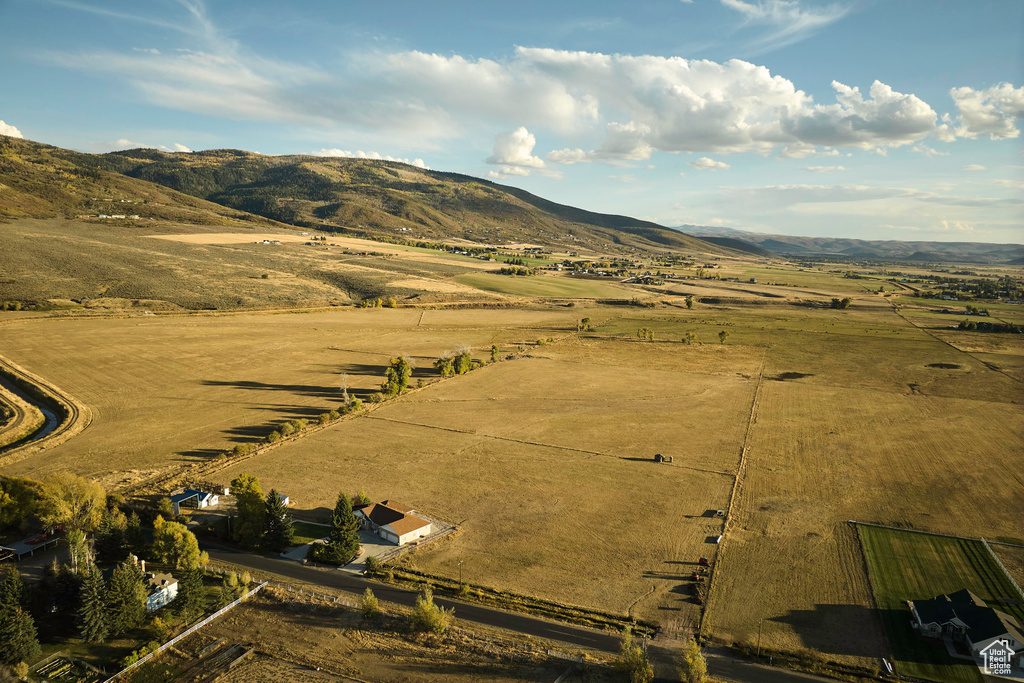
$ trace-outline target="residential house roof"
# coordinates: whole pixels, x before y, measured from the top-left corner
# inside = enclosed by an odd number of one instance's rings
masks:
[[[392,500],[385,500],[380,503],[382,505],[398,511],[404,514],[413,513],[414,508],[405,504]]]
[[[990,607],[980,597],[965,589],[949,594],[940,595],[926,600],[910,601],[909,605],[915,610],[922,623],[946,624],[955,618],[967,626],[967,636],[972,643],[979,643],[994,637],[1009,634],[1020,642],[1024,642],[1024,634],[1018,621],[1013,617],[1003,612]]]
[[[177,580],[170,573],[151,573],[146,575],[146,585],[149,593],[152,593],[164,590],[177,583]]]
[[[402,518],[387,525],[397,534],[401,536],[430,525],[431,523],[413,515],[404,515]]]

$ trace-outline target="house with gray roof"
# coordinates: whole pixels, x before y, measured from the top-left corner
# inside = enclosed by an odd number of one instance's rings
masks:
[[[1024,650],[1024,630],[1014,617],[1004,612],[988,606],[986,602],[969,590],[964,589],[953,593],[940,595],[929,599],[906,602],[911,610],[911,625],[917,633],[923,637],[944,640],[960,645],[976,658],[981,657],[981,653],[999,640],[1015,652],[1015,663],[1019,664],[1021,655]]]

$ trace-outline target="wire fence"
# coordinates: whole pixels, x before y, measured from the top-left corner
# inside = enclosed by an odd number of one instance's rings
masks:
[[[258,592],[266,586],[269,582],[263,582],[245,594],[168,641],[153,651],[147,654],[134,663],[110,677],[103,683],[111,683],[121,678],[130,672],[144,664],[157,655],[208,624],[223,614]]]
[[[1024,598],[1024,593],[998,557],[986,539],[982,538],[981,541],[984,546],[988,551],[994,561],[1002,571],[1005,577],[1016,590],[1019,597]]]

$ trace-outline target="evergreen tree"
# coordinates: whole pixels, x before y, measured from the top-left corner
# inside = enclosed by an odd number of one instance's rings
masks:
[[[10,568],[0,583],[0,610],[18,607],[27,607],[27,596],[24,581],[20,574],[16,568]]]
[[[126,543],[127,518],[119,509],[115,508],[104,512],[96,532],[94,545],[98,560],[105,564],[111,564],[123,561],[127,557],[128,551]]]
[[[264,547],[275,552],[280,552],[293,545],[293,539],[294,535],[293,524],[281,498],[273,488],[268,495],[265,502],[265,512],[264,516],[265,522],[263,538]]]
[[[147,593],[142,570],[133,560],[127,560],[115,568],[111,575],[107,593],[107,603],[111,636],[118,636],[140,625],[145,618]]]
[[[86,572],[84,580],[81,587],[80,602],[78,613],[79,633],[82,639],[88,642],[102,642],[108,635],[108,626],[105,583],[101,573],[95,565],[90,565]]]
[[[181,572],[179,578],[178,592],[175,602],[175,608],[184,618],[187,623],[203,612],[205,608],[205,593],[203,585],[203,571],[197,568],[192,569],[186,569]]]
[[[339,563],[346,562],[359,551],[360,544],[358,533],[360,522],[355,518],[350,498],[345,493],[340,493],[331,519],[331,528],[329,536],[329,544],[332,549],[332,553]]]
[[[83,580],[81,575],[73,570],[67,565],[61,565],[54,575],[54,591],[53,598],[55,607],[62,611],[76,611],[81,601],[82,587]]]
[[[31,661],[38,656],[40,649],[34,620],[27,611],[18,606],[0,608],[0,662],[11,666],[23,661]]]
[[[131,553],[138,555],[144,548],[146,544],[146,537],[142,527],[141,519],[136,512],[132,511],[127,518],[124,539],[126,545]]]
[[[235,539],[247,548],[254,548],[258,546],[263,535],[264,527],[265,504],[259,479],[253,475],[241,474],[231,482],[231,492],[236,497],[237,518],[233,524]]]

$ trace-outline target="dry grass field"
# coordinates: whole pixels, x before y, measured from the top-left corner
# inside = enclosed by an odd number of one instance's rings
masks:
[[[707,623],[709,632],[725,641],[754,642],[760,624],[765,646],[787,650],[812,649],[837,660],[873,665],[886,650],[878,619],[868,611],[870,594],[855,536],[845,521],[855,519],[972,536],[1012,535],[1024,525],[1020,479],[1010,475],[1024,446],[1021,386],[1013,379],[909,326],[901,318],[879,314],[873,325],[858,312],[825,337],[787,330],[773,333],[737,511],[726,543]],[[956,368],[930,367],[937,363],[955,364]]]
[[[223,672],[217,679],[231,683],[274,682],[285,680],[315,681],[321,683],[360,681],[390,683],[414,683],[420,681],[441,681],[445,683],[467,683],[484,680],[505,683],[547,682],[556,679],[566,667],[545,657],[522,655],[514,659],[486,652],[486,641],[476,641],[454,634],[442,639],[418,637],[407,632],[405,624],[382,617],[367,624],[356,610],[292,599],[292,594],[268,592],[235,609],[177,646],[178,652],[162,657],[159,666],[188,680],[197,675],[195,669],[189,669],[208,647],[215,647],[219,639],[224,639],[225,645],[240,643],[255,649],[255,654],[232,670]]]
[[[720,554],[704,631],[722,642],[754,643],[760,627],[764,647],[794,651],[813,650],[830,659],[873,667],[886,651],[884,634],[874,613],[864,563],[850,519],[974,536],[1019,537],[1024,518],[1018,463],[1024,444],[1023,344],[1017,336],[956,333],[939,313],[902,306],[825,272],[793,273],[793,288],[762,283],[763,278],[786,282],[783,270],[757,274],[759,283],[677,282],[677,294],[643,291],[656,307],[556,303],[490,310],[340,309],[306,313],[64,318],[0,314],[0,352],[93,407],[94,422],[83,434],[38,456],[4,465],[1,472],[37,477],[59,468],[83,473],[113,485],[166,469],[206,462],[237,442],[256,439],[281,420],[314,415],[338,403],[341,372],[360,393],[376,389],[388,357],[410,355],[427,387],[219,471],[222,479],[247,471],[290,496],[299,510],[323,513],[341,490],[400,500],[463,528],[454,538],[413,552],[406,561],[423,571],[457,577],[460,560],[467,581],[548,599],[652,619],[672,631],[694,625],[699,616],[687,578],[698,556]],[[492,343],[521,356],[441,383],[430,365],[440,353],[468,344],[484,360]],[[747,459],[723,547],[706,543],[723,524],[707,512],[727,507],[744,443]],[[431,276],[422,263],[396,255],[389,266],[399,279],[450,283],[467,271]],[[821,307],[829,294],[854,293],[854,307],[843,312]],[[698,291],[698,306],[687,311],[679,293]],[[215,247],[149,239],[153,243],[192,249]],[[593,330],[576,335],[575,323],[592,317]],[[673,464],[653,464],[654,452],[674,456]],[[638,341],[638,328],[651,329],[655,341]]]
[[[458,537],[410,556],[416,569],[455,576],[461,559],[466,580],[571,604],[625,613],[639,600],[633,614],[669,623],[695,618],[685,579],[700,556],[713,554],[706,538],[720,533],[721,521],[705,515],[727,503],[754,382],[730,372],[720,375],[700,371],[704,356],[718,356],[717,350],[624,342],[602,344],[569,340],[531,349],[530,358],[503,362],[413,393],[363,417],[310,436],[226,470],[225,477],[249,471],[290,494],[300,508],[327,508],[340,490],[366,492],[372,499],[395,498],[462,527]],[[651,458],[656,452],[675,456],[672,464],[655,464]],[[316,482],[293,463],[300,461],[319,473]]]

